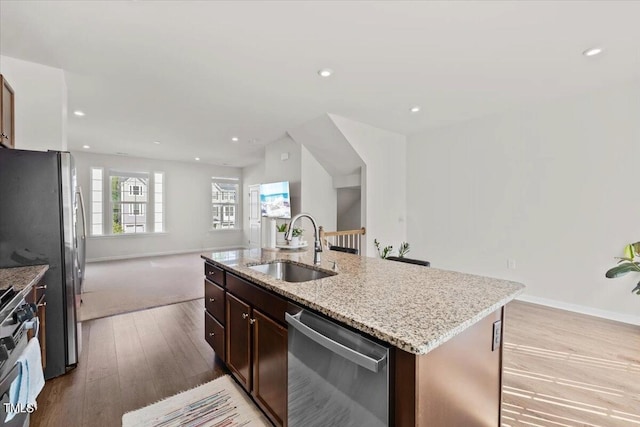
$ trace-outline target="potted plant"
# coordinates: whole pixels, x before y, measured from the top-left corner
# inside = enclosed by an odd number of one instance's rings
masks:
[[[277,233],[276,234],[276,243],[281,245],[286,244],[285,238],[285,234],[287,230],[288,224],[285,222],[281,224],[280,225],[276,224],[276,229]]]
[[[640,241],[632,244],[627,245],[624,250],[624,257],[615,257],[620,260],[616,266],[608,270],[605,275],[608,278],[615,278],[623,276],[631,272],[635,272],[640,273]],[[640,280],[631,292],[640,295]]]
[[[376,248],[380,257],[381,258],[396,261],[425,266],[430,266],[430,262],[422,260],[406,258],[405,256],[410,250],[410,246],[408,242],[401,242],[398,251],[398,256],[392,256],[393,250],[393,246],[387,246],[381,249],[380,244],[375,238],[374,241],[374,245]]]
[[[292,234],[292,238],[289,244],[291,246],[300,246],[301,242],[300,241],[301,236],[304,231],[304,229],[296,227],[297,228],[293,228]]]

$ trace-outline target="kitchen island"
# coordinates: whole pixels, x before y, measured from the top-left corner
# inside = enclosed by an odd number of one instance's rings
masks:
[[[229,330],[229,315],[236,301],[250,303],[264,311],[283,303],[275,302],[259,307],[260,302],[270,296],[286,303],[282,310],[290,313],[293,305],[308,309],[392,346],[390,365],[391,371],[390,424],[400,426],[499,425],[501,386],[501,351],[503,307],[523,290],[523,285],[513,282],[325,250],[319,269],[331,274],[336,263],[338,273],[322,279],[299,283],[290,283],[253,270],[250,266],[280,260],[312,266],[312,251],[292,253],[270,250],[252,249],[204,253],[205,272],[210,281],[216,283],[217,301],[223,300],[227,303],[217,310],[217,333],[224,336],[224,345],[218,345],[219,356],[233,369],[234,361],[227,358],[234,340]],[[251,385],[251,366],[258,366],[254,361],[246,364],[244,385],[261,407],[259,394]],[[239,296],[232,291],[241,282],[254,286]],[[280,408],[277,416],[269,417],[277,424],[286,425],[286,416]],[[286,334],[286,324],[283,329],[273,329],[280,342]],[[280,314],[273,312],[274,325],[282,328]],[[251,340],[249,330],[243,340]],[[265,293],[262,299],[252,295]],[[286,386],[282,391],[286,401]]]

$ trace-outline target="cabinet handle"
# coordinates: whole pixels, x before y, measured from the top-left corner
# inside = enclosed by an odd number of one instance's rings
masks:
[[[209,298],[210,303],[211,302],[215,302],[215,298]]]
[[[242,317],[243,319],[247,319],[249,315],[246,313],[242,313]]]
[[[47,289],[47,285],[43,285],[41,286],[37,286],[34,288],[39,290],[42,289]]]
[[[214,332],[210,332],[209,335],[211,337],[215,336],[215,333]]]
[[[37,305],[37,307],[46,307],[47,303],[46,301],[42,303]]]
[[[253,325],[256,321],[256,319],[250,319],[250,324]]]

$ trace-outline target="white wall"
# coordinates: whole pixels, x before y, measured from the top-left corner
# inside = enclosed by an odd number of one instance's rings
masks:
[[[361,218],[361,189],[359,188],[337,188],[337,208],[338,212],[337,221],[337,231],[360,229],[362,227]]]
[[[423,133],[409,138],[407,154],[408,175],[408,238],[413,248],[411,255],[432,261],[432,266],[520,281],[526,285],[526,299],[636,323],[640,321],[640,298],[629,292],[640,276],[606,280],[603,273],[614,264],[613,256],[621,256],[623,245],[640,240],[640,197],[637,190],[640,155],[640,85],[631,85],[585,95],[522,111],[493,116]],[[516,269],[507,269],[507,259],[515,260]]]
[[[204,249],[234,247],[243,244],[243,230],[211,230],[211,177],[242,177],[242,170],[238,168],[218,166],[196,163],[158,160],[121,156],[72,152],[76,162],[79,183],[83,189],[88,206],[89,203],[89,172],[91,167],[104,167],[106,177],[108,169],[136,172],[164,171],[165,195],[165,225],[166,233],[136,235],[132,234],[115,236],[89,237],[87,244],[87,260],[114,259],[148,255],[198,251]],[[245,216],[240,208],[239,219]]]
[[[301,210],[312,215],[316,220],[318,226],[323,226],[326,231],[333,231],[337,230],[337,195],[336,190],[333,186],[333,178],[326,170],[316,159],[308,149],[302,146],[301,151]],[[309,220],[304,219],[303,226],[305,230],[303,234],[306,240],[311,241],[314,237],[312,225]]]
[[[366,166],[362,168],[363,214],[362,224],[367,228],[363,253],[370,256],[376,256],[372,240],[377,239],[384,245],[392,245],[396,247],[403,241],[407,241],[406,216],[406,136],[377,128],[336,115],[330,114],[331,118],[364,162]]]
[[[67,150],[67,88],[63,70],[5,56],[0,56],[0,72],[8,81],[15,93],[15,138],[16,148],[21,149],[44,151],[49,150]]]

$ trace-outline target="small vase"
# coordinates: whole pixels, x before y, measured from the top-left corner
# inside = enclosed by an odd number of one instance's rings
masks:
[[[300,237],[298,236],[294,237],[293,236],[290,242],[289,245],[292,246],[296,247],[300,245]]]
[[[285,236],[285,232],[277,232],[276,235],[276,242],[278,245],[282,245],[286,244]]]

